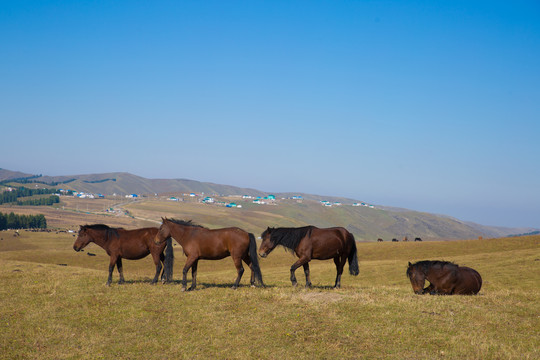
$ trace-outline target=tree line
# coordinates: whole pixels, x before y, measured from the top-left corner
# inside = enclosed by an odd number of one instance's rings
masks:
[[[76,178],[72,178],[67,180],[61,181],[54,181],[48,182],[36,180],[42,177],[42,174],[38,174],[40,175],[35,175],[27,177],[13,178],[8,179],[1,181],[0,180],[0,184],[2,184],[6,185],[14,182],[22,184],[35,183],[39,183],[52,186],[56,186],[60,184],[67,184],[76,180],[78,180]]]
[[[51,205],[59,202],[59,197],[55,195],[50,196],[49,198],[37,199],[32,199],[20,200],[17,198],[28,197],[38,195],[54,194],[56,191],[56,189],[31,189],[23,187],[15,189],[11,191],[4,191],[0,193],[0,204],[9,203],[13,203],[19,205]]]
[[[47,224],[45,216],[41,214],[35,215],[17,215],[12,212],[8,214],[0,213],[0,230],[15,229],[47,229]]]
[[[16,204],[20,206],[50,206],[56,203],[59,203],[60,201],[59,197],[55,195],[52,195],[46,198],[41,198],[22,200],[17,200]]]

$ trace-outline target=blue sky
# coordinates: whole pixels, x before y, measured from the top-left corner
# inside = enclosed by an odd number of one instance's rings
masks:
[[[443,214],[488,225],[540,227],[540,3],[536,1],[43,1],[0,1],[0,118],[2,129],[0,168],[47,175],[66,175],[123,171],[150,178],[183,178],[255,188],[270,192],[302,192],[350,197],[367,202]]]

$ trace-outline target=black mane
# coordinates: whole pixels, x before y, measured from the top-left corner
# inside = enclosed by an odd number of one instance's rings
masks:
[[[266,230],[263,234],[264,235],[270,230],[271,241],[277,245],[280,245],[288,249],[294,250],[305,236],[310,233],[314,226],[304,226],[306,227],[292,228],[278,228]]]
[[[446,261],[433,260],[423,260],[410,265],[407,269],[406,273],[407,277],[410,277],[412,268],[415,267],[420,271],[425,274],[432,268],[439,269],[443,269],[444,267],[448,267],[453,270],[458,268],[458,265],[454,263]]]
[[[187,221],[178,219],[171,218],[169,219],[165,219],[172,222],[178,225],[194,227],[202,228],[207,229],[206,227],[199,225],[190,220]]]
[[[107,226],[109,225],[101,224],[94,224],[90,225],[82,225],[80,226],[80,230],[88,230],[86,229],[102,231],[106,232],[107,236],[106,238],[107,240],[112,236],[118,237],[119,235],[117,230],[120,229],[124,229],[122,228],[114,228]]]

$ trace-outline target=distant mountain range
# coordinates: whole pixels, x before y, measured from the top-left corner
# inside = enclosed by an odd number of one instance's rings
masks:
[[[60,176],[32,175],[0,168],[0,182],[20,180],[24,182],[30,182],[41,183],[65,189],[75,190],[80,192],[124,195],[130,194],[147,195],[175,193],[204,193],[210,195],[235,195],[266,196],[270,193],[259,190],[185,179],[149,179],[123,172],[78,175]],[[308,200],[324,199],[317,195],[297,193],[273,193],[273,195],[284,197],[299,195]],[[332,196],[328,196],[323,198],[334,203],[335,201],[354,203],[355,200]]]
[[[464,239],[482,237],[499,237],[517,234],[531,233],[539,230],[532,228],[513,228],[486,226],[459,220],[452,217],[377,205],[376,209],[361,207],[344,206],[331,212],[331,218],[316,201],[325,200],[333,203],[338,202],[349,205],[359,201],[355,199],[300,193],[273,193],[278,199],[300,196],[305,200],[303,204],[272,207],[272,212],[277,213],[285,219],[291,219],[290,223],[302,222],[316,224],[320,226],[333,226],[333,224],[343,224],[358,237],[366,239],[384,237],[386,241],[391,237],[410,236],[419,236],[429,238]],[[88,193],[109,195],[146,194],[170,195],[181,193],[202,193],[210,195],[233,195],[266,196],[270,193],[259,190],[185,179],[149,179],[123,172],[62,176],[48,176],[27,174],[20,172],[0,169],[0,182],[4,184],[15,184],[41,183],[61,189],[68,189]]]

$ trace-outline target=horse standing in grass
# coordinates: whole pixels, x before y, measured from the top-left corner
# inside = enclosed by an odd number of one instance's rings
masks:
[[[194,290],[196,287],[197,266],[200,259],[211,260],[220,260],[231,255],[238,274],[232,289],[238,288],[244,270],[242,264],[242,260],[251,268],[251,285],[254,286],[256,281],[262,286],[264,286],[257,256],[257,247],[254,235],[236,227],[224,228],[211,230],[195,224],[190,221],[162,218],[162,224],[157,233],[154,240],[156,244],[162,244],[165,239],[172,237],[181,245],[187,258],[183,271],[182,291],[186,291],[187,281],[187,273],[191,267],[192,273],[192,284],[190,290]]]
[[[471,268],[459,266],[450,262],[440,261],[430,261],[426,260],[412,264],[409,262],[406,274],[410,280],[413,290],[417,294],[446,295],[462,294],[460,295],[472,295],[476,294],[480,291],[482,284],[482,279],[479,273],[475,270]],[[429,287],[424,288],[424,285],[427,279],[430,283]]]
[[[119,274],[119,284],[125,283],[122,264],[122,258],[130,260],[136,260],[141,259],[151,254],[156,267],[156,272],[152,284],[156,283],[163,267],[162,280],[165,282],[172,280],[174,255],[172,247],[172,238],[158,245],[153,241],[159,229],[155,228],[144,228],[132,230],[126,230],[122,228],[112,228],[106,225],[99,224],[81,226],[76,240],[73,246],[75,251],[80,251],[91,242],[93,242],[104,249],[110,257],[109,272],[107,285],[110,285],[112,281],[112,274],[116,264]],[[167,245],[167,249],[164,255],[164,250]]]
[[[357,249],[354,237],[349,231],[341,227],[321,229],[314,226],[307,226],[296,228],[268,228],[261,234],[262,242],[259,251],[261,257],[266,257],[278,244],[293,252],[300,258],[290,268],[290,278],[293,286],[297,286],[297,281],[295,275],[295,270],[301,266],[303,266],[306,279],[306,287],[311,287],[309,263],[312,259],[324,260],[333,259],[336,266],[337,274],[334,288],[340,288],[341,282],[341,277],[345,263],[349,261],[349,271],[351,275],[359,275],[359,270],[357,256]]]

